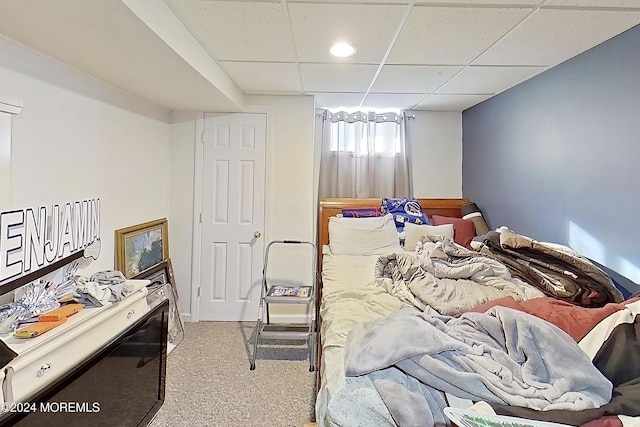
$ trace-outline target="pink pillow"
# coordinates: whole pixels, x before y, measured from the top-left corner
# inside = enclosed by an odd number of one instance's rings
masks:
[[[525,312],[545,320],[555,325],[567,333],[577,342],[578,342],[592,329],[601,321],[608,316],[625,308],[625,305],[621,303],[610,303],[600,308],[588,308],[576,306],[568,302],[549,297],[536,298],[521,302],[517,302],[512,297],[508,296],[481,304],[467,311],[482,313],[495,306],[501,306]]]
[[[476,235],[475,224],[470,220],[465,220],[460,218],[440,216],[441,215],[432,215],[432,224],[437,225],[452,224],[454,228],[454,241],[459,244],[471,250],[473,250],[470,243]]]
[[[609,303],[602,307],[598,308],[589,308],[577,306],[565,301],[560,300],[551,297],[537,298],[521,302],[520,305],[526,312],[543,319],[557,326],[569,334],[577,343],[594,327],[605,318],[610,315],[625,308],[625,305],[621,303]]]

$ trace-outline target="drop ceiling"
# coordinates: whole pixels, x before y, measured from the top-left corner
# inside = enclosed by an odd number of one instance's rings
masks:
[[[314,95],[318,108],[349,107],[451,111],[462,111],[563,62],[640,23],[640,0],[349,0],[267,0],[255,1],[233,0],[0,0],[0,34],[7,40],[35,50],[141,98],[169,110],[242,111],[249,95]],[[329,47],[337,41],[348,41],[357,47],[355,56],[336,59],[329,54]]]

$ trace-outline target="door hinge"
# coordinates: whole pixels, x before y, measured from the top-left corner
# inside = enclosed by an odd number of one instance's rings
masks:
[[[205,131],[202,131],[201,134],[201,143],[204,143],[205,141]]]
[[[201,287],[198,287],[197,294],[198,297],[200,297],[201,293]]]
[[[201,225],[203,222],[203,215],[201,212],[199,215],[199,221]]]

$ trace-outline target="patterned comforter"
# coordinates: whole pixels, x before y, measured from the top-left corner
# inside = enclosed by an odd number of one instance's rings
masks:
[[[501,232],[492,231],[483,236],[483,244],[480,251],[506,265],[513,274],[530,284],[539,288],[547,295],[585,307],[601,307],[608,303],[621,302],[623,298],[622,294],[615,286],[609,276],[589,260],[580,254],[565,246],[537,241],[504,228]]]

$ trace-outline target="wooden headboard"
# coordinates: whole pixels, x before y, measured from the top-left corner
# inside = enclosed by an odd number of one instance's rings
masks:
[[[342,213],[342,209],[353,208],[361,208],[372,207],[379,208],[381,204],[381,198],[367,198],[363,199],[349,198],[326,198],[320,200],[319,206],[318,229],[318,243],[317,247],[318,253],[317,263],[318,273],[322,268],[322,250],[323,246],[329,244],[328,222],[330,217]],[[419,198],[418,200],[422,208],[422,210],[430,219],[433,214],[438,215],[461,218],[461,214],[460,207],[470,201],[465,198],[453,198],[449,199],[441,198],[436,199],[428,198]]]

